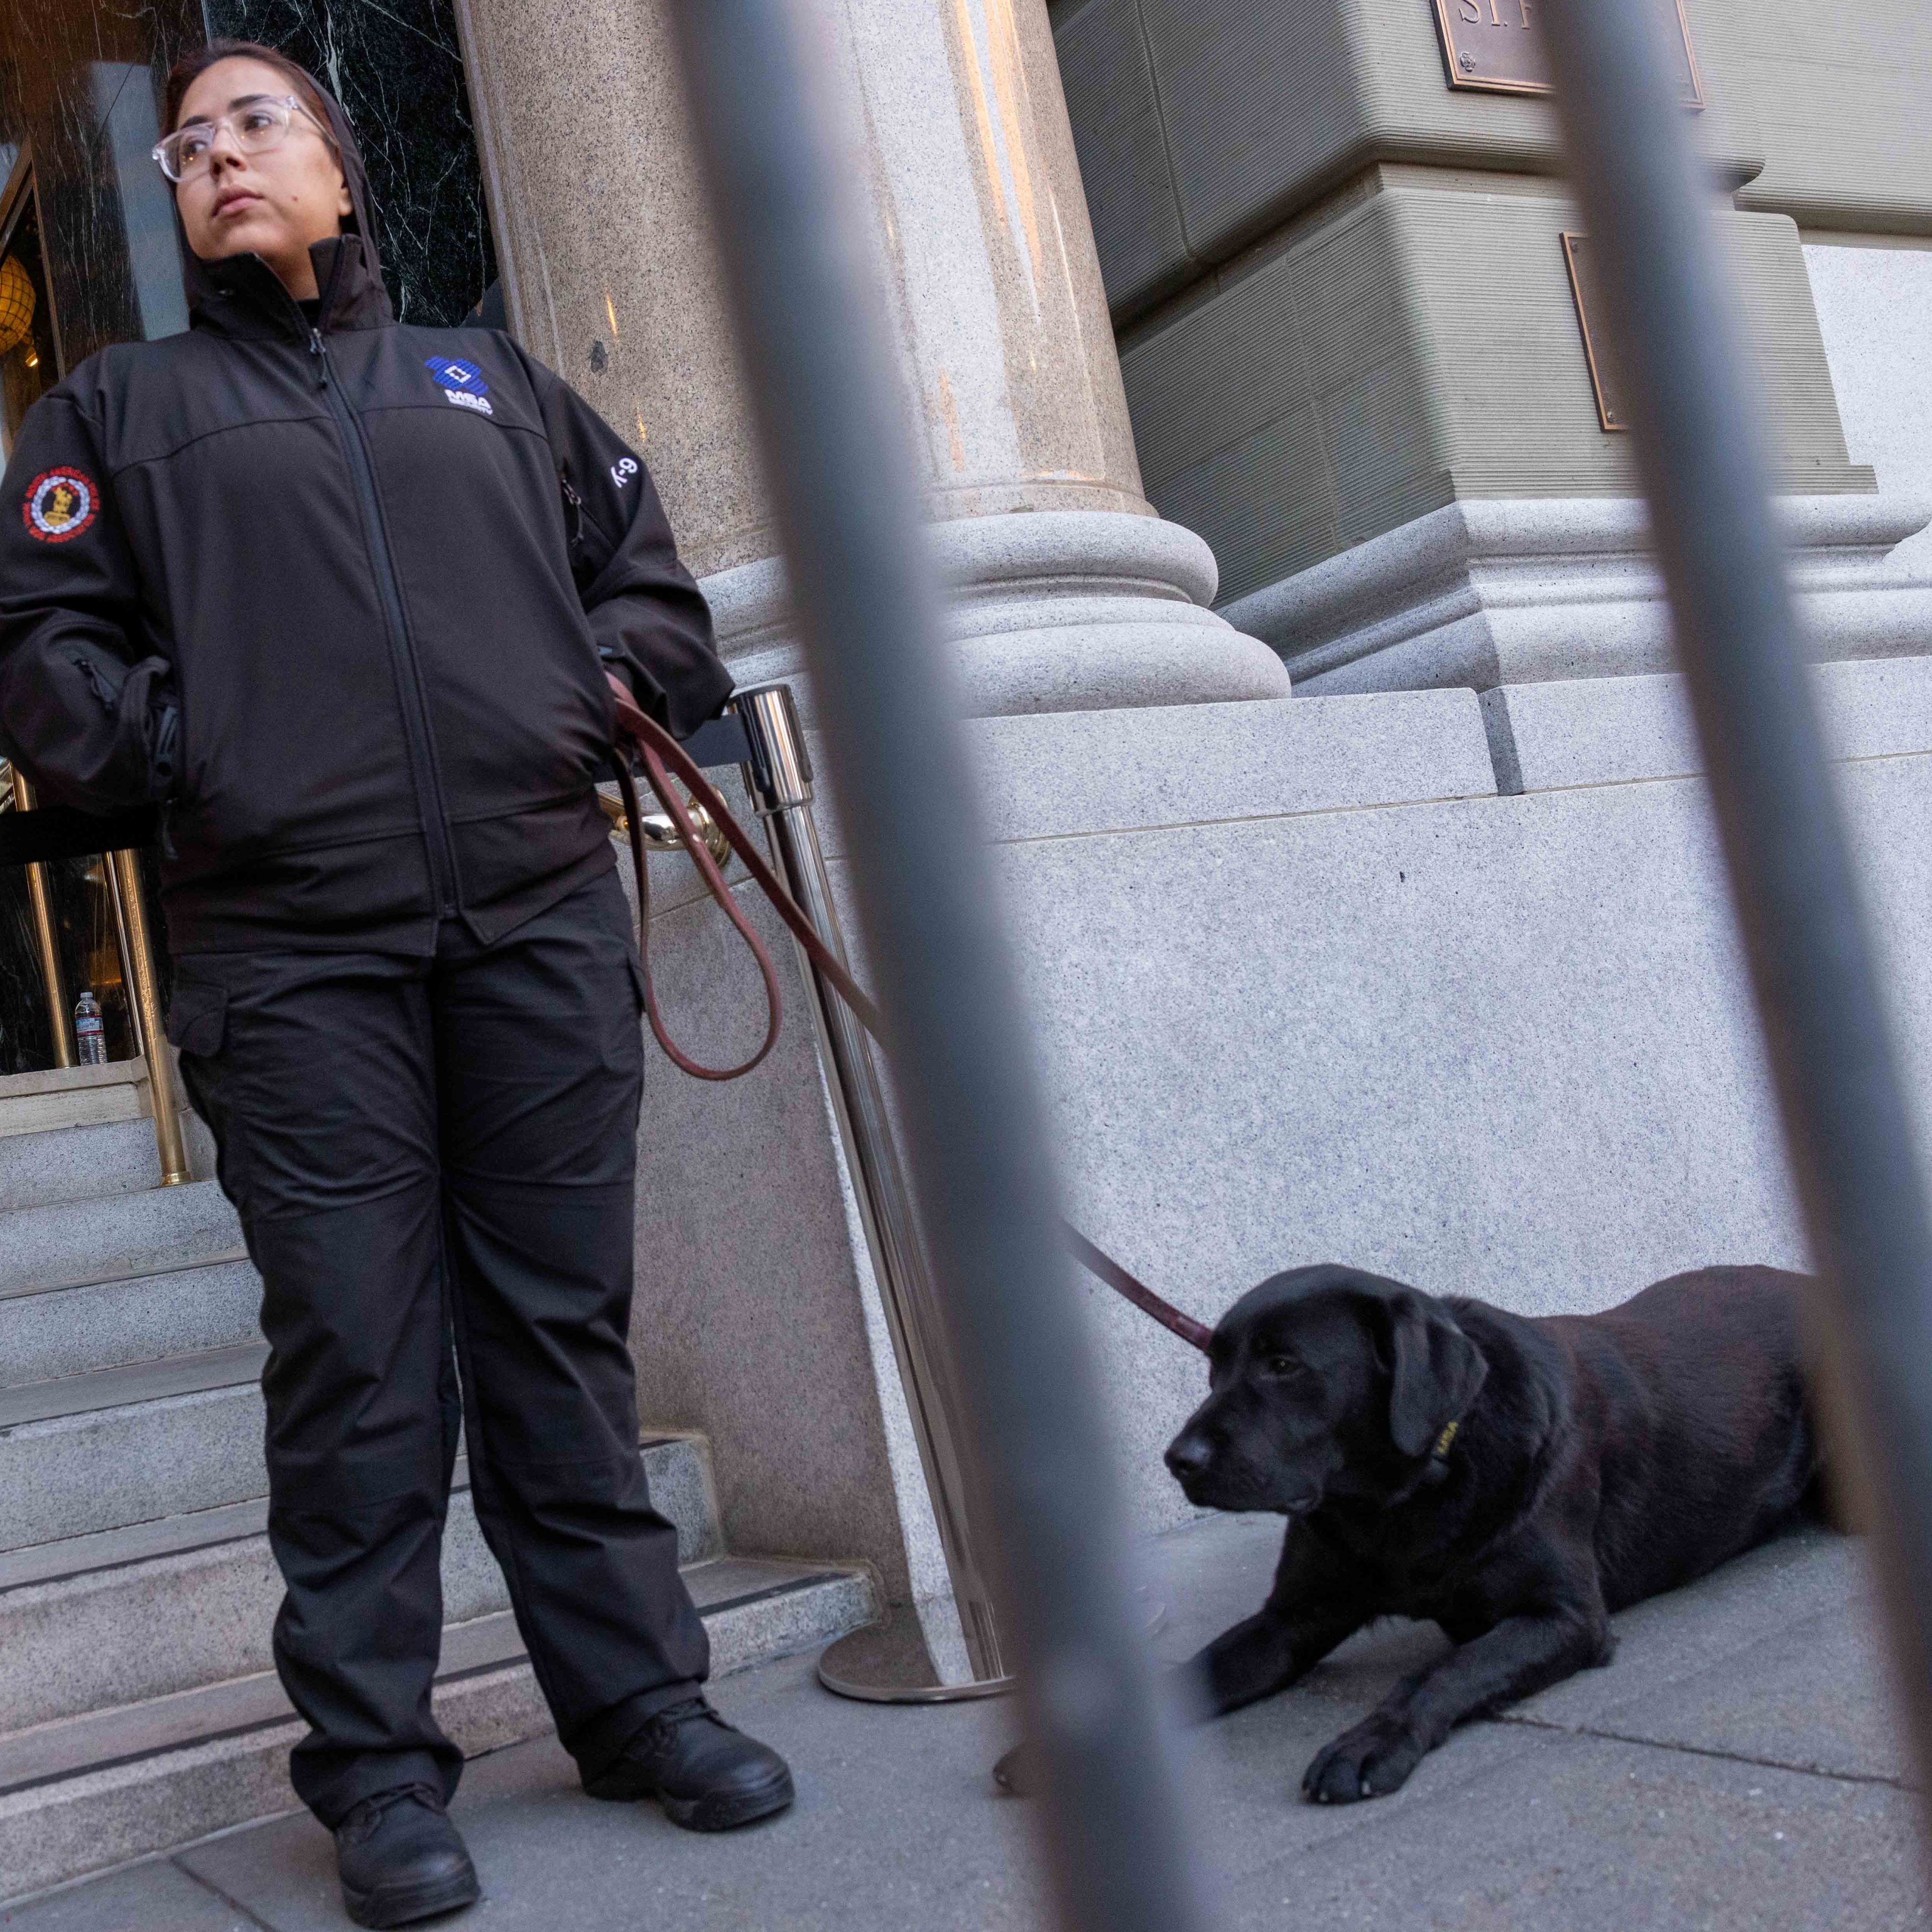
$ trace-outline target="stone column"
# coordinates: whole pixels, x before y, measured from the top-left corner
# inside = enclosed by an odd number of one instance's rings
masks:
[[[1211,614],[1216,566],[1203,541],[1156,516],[1144,498],[1088,217],[1042,0],[850,0],[814,15],[876,218],[877,260],[893,317],[941,566],[956,592],[954,626],[970,704],[983,715],[1286,696],[1288,680],[1276,656]],[[712,599],[724,652],[744,682],[795,670],[782,573],[680,88],[665,0],[565,8],[550,0],[457,0],[511,322],[518,336],[642,446],[686,557]]]
[[[1288,696],[1288,676],[1274,652],[1212,614],[1216,564],[1202,539],[1156,515],[1144,499],[1054,50],[1041,0],[814,0],[818,54],[844,106],[852,167],[870,190],[877,269],[892,318],[968,698],[980,714],[1085,711]],[[950,1587],[860,1226],[784,935],[755,905],[787,978],[788,1028],[778,1052],[749,1079],[722,1090],[687,1080],[651,1056],[641,1137],[634,1350],[646,1420],[704,1430],[711,1442],[725,1536],[734,1551],[871,1561],[893,1600],[913,1601],[943,1652]],[[800,663],[683,102],[666,0],[455,0],[512,328],[642,448],[740,682],[795,674]],[[679,863],[664,866],[652,924],[660,986],[678,1034],[700,1054],[736,1038],[755,994],[722,922]]]

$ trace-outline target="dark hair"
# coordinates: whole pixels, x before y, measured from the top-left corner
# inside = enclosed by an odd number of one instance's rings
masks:
[[[217,38],[178,60],[168,74],[165,92],[164,132],[174,132],[184,95],[198,76],[220,61],[234,58],[250,58],[273,68],[290,83],[291,89],[311,112],[332,147],[338,146],[332,120],[315,82],[300,64],[279,51],[254,42]]]

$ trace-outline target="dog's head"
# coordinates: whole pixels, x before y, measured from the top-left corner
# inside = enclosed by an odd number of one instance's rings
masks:
[[[1277,1274],[1245,1294],[1218,1323],[1210,1348],[1211,1393],[1168,1447],[1165,1460],[1192,1503],[1222,1510],[1304,1515],[1330,1496],[1367,1499],[1393,1496],[1414,1483],[1446,1429],[1468,1411],[1488,1372],[1485,1358],[1441,1303],[1414,1288],[1351,1268],[1324,1264]]]

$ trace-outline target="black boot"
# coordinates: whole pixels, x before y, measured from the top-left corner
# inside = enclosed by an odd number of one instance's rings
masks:
[[[381,1928],[399,1926],[469,1906],[481,1896],[478,1881],[462,1839],[446,1816],[442,1796],[428,1784],[414,1784],[374,1795],[356,1805],[335,1829],[338,1868],[346,1909],[351,1919],[362,1927]]]
[[[656,1797],[672,1822],[689,1830],[722,1832],[749,1823],[789,1807],[795,1796],[789,1768],[777,1753],[727,1724],[702,1697],[692,1697],[658,1712],[628,1742],[617,1762],[584,1785],[590,1796],[615,1801]]]

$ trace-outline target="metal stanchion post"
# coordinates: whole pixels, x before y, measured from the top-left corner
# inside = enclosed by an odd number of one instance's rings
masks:
[[[974,1511],[962,1449],[966,1426],[945,1341],[944,1324],[868,1038],[863,1028],[800,947],[798,950],[851,1174],[952,1587],[965,1646],[965,1670],[909,1609],[838,1640],[820,1658],[818,1673],[826,1688],[844,1696],[879,1702],[938,1702],[996,1694],[1012,1688],[999,1640],[990,1585],[972,1523]],[[777,682],[740,692],[735,703],[754,757],[742,772],[783,879],[825,944],[842,961],[845,950],[812,813],[812,777],[789,686]]]
[[[157,975],[143,902],[137,854],[124,848],[108,856],[128,946],[122,963],[146,1058],[163,1186],[185,1185],[193,1180],[180,1118],[180,1096],[163,1024]]]
[[[64,980],[61,968],[50,893],[44,864],[34,860],[26,866],[31,908],[46,1003],[56,1066],[70,1069],[76,1064],[70,1012],[67,1003]],[[34,808],[32,786],[16,766],[13,768],[12,779],[15,808],[24,813]]]

